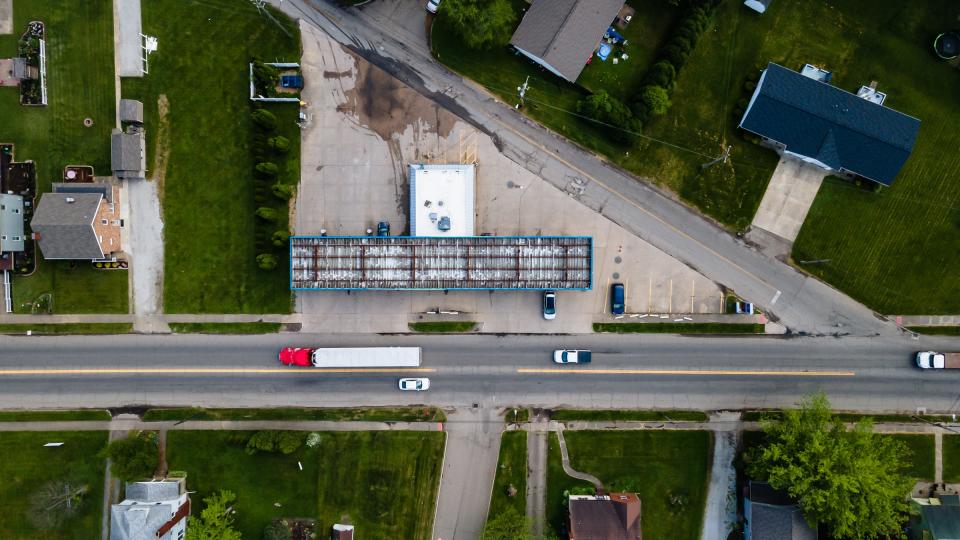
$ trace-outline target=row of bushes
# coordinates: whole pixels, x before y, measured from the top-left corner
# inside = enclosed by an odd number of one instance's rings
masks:
[[[257,206],[255,232],[255,239],[257,255],[256,260],[259,267],[264,270],[273,270],[279,265],[279,257],[275,252],[287,245],[290,234],[286,222],[288,202],[294,194],[294,188],[284,182],[280,177],[286,154],[290,151],[291,141],[284,136],[275,134],[278,124],[276,116],[266,109],[258,108],[253,111],[251,118],[257,129],[253,139],[254,171],[254,199]]]

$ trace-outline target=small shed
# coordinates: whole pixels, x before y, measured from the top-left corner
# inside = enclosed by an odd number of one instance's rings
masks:
[[[354,536],[354,526],[345,524],[334,524],[332,532],[332,540],[353,540]]]
[[[744,5],[757,12],[763,14],[768,8],[772,4],[773,0],[745,0]]]
[[[140,101],[129,99],[121,99],[119,104],[120,118],[121,122],[125,122],[138,124],[142,124],[144,118],[143,105]]]

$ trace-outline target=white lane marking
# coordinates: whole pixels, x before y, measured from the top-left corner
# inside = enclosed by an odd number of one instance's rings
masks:
[[[777,290],[771,302],[771,305],[775,305],[778,300],[782,294],[780,290]]]

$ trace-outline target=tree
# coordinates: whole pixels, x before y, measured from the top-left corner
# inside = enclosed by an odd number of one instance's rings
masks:
[[[205,508],[201,513],[199,519],[191,518],[187,529],[186,540],[241,540],[241,533],[233,528],[235,510],[231,507],[236,497],[232,491],[222,490],[220,492],[204,499]]]
[[[260,128],[265,131],[270,132],[274,131],[276,129],[278,122],[276,116],[268,110],[262,109],[256,109],[251,115],[252,121]]]
[[[641,89],[640,96],[640,100],[651,115],[656,116],[662,115],[666,113],[670,106],[669,95],[665,88],[658,86],[646,86]]]
[[[630,135],[627,131],[639,131],[640,127],[629,107],[610,95],[605,90],[599,90],[578,102],[578,112],[595,120],[612,125],[626,131],[620,131],[614,136],[623,141],[629,140]]]
[[[263,253],[256,256],[256,261],[260,269],[269,271],[275,269],[278,264],[278,260],[276,256],[272,254],[267,253]]]
[[[289,528],[283,521],[277,520],[273,521],[265,527],[262,536],[262,540],[291,540],[292,538]]]
[[[913,482],[903,474],[908,451],[902,442],[874,435],[871,420],[861,420],[851,431],[831,412],[829,401],[821,392],[801,401],[799,408],[786,410],[781,420],[765,422],[764,427],[768,442],[749,455],[749,471],[752,477],[766,479],[772,487],[787,491],[800,505],[805,517],[810,524],[823,523],[829,527],[833,537],[862,540],[899,535],[907,507],[904,496],[911,491]]]
[[[269,162],[260,162],[255,167],[255,172],[260,176],[264,178],[276,178],[279,173],[279,167],[275,163]]]
[[[280,452],[284,454],[289,454],[294,452],[302,446],[304,439],[304,435],[296,431],[263,430],[255,432],[248,440],[245,451],[249,454],[254,454],[259,451],[272,452]]]
[[[506,45],[510,38],[517,17],[509,0],[445,0],[440,6],[440,14],[443,19],[448,22],[460,36],[466,46],[472,49],[483,49],[498,45]]]
[[[269,97],[273,96],[276,92],[276,87],[280,81],[279,71],[276,67],[268,65],[259,60],[254,60],[253,65],[253,74],[256,90],[262,95]]]
[[[500,514],[487,521],[484,527],[482,535],[482,540],[533,540],[529,521],[524,516],[520,515],[514,507],[510,506]]]
[[[86,494],[89,490],[88,486],[61,480],[54,480],[44,484],[30,496],[27,511],[27,516],[31,523],[39,529],[45,531],[50,531],[58,528],[67,520],[76,514]]]
[[[268,222],[273,222],[278,221],[279,215],[276,209],[269,207],[259,207],[254,214],[261,219]]]
[[[271,240],[274,246],[278,247],[282,247],[286,246],[289,240],[290,234],[287,230],[278,230],[273,233]]]
[[[290,145],[289,139],[283,136],[278,135],[267,139],[268,146],[276,152],[281,154],[285,154],[289,151]]]
[[[670,88],[673,84],[676,75],[676,71],[673,65],[665,60],[662,60],[655,63],[646,74],[645,78],[645,82],[650,85],[659,86],[665,88]]]
[[[104,449],[103,454],[111,460],[111,473],[122,480],[129,481],[152,477],[157,467],[159,454],[157,441],[154,433],[141,431],[133,434],[126,438],[113,441]]]
[[[278,198],[282,200],[288,200],[292,197],[293,193],[293,189],[290,185],[277,182],[271,188],[272,193]]]

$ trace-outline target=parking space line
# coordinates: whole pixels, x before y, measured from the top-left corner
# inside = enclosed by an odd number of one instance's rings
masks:
[[[690,376],[756,376],[760,377],[769,376],[792,377],[851,377],[857,374],[852,371],[817,371],[813,370],[793,371],[725,370],[679,370],[657,369],[574,369],[552,368],[519,368],[516,373],[525,374],[552,374],[575,375],[667,375]]]

